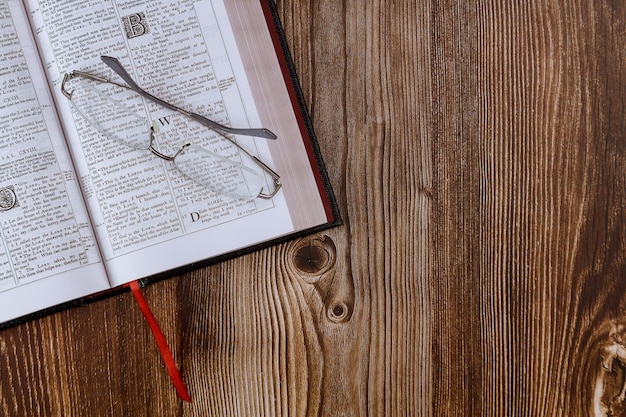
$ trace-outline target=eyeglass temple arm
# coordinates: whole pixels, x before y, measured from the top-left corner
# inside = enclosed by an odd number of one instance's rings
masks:
[[[69,100],[71,100],[73,91],[67,91],[66,85],[69,81],[77,77],[82,77],[100,82],[109,83],[128,89],[128,86],[123,85],[109,80],[105,78],[101,77],[88,73],[76,70],[74,70],[70,73],[65,73],[62,82],[61,87],[61,91],[64,96]]]
[[[144,90],[135,82],[122,65],[116,58],[108,56],[101,56],[101,60],[115,72],[127,83],[130,88],[142,96],[167,108],[183,114],[213,129],[227,133],[250,136],[259,137],[267,139],[277,139],[276,135],[268,129],[264,128],[236,128],[225,126],[200,115],[177,107],[154,96]]]

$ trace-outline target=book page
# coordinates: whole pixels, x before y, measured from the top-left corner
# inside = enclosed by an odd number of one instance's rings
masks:
[[[298,192],[309,195],[311,190],[300,184],[289,182],[291,171],[305,169],[311,171],[306,155],[294,164],[285,164],[287,150],[303,140],[269,120],[261,120],[246,71],[243,65],[224,4],[221,0],[143,1],[112,0],[99,2],[75,1],[31,0],[29,4],[35,31],[42,40],[41,47],[70,144],[112,283],[116,285],[233,251],[293,232],[297,228],[311,227],[326,221],[323,212],[310,222],[295,226],[287,195]],[[219,194],[191,181],[170,162],[156,157],[149,151],[134,149],[110,139],[87,122],[71,108],[69,102],[60,92],[61,79],[65,73],[77,69],[121,81],[100,59],[101,54],[118,58],[139,85],[157,97],[226,125],[238,127],[266,127],[278,134],[277,141],[239,136],[233,137],[240,145],[285,177],[290,186],[284,188],[271,200],[241,200]],[[185,140],[211,150],[237,156],[237,150],[208,128],[199,129],[182,116],[150,102],[142,104],[142,116],[160,129],[154,140],[154,147],[166,155],[174,155]],[[265,178],[265,189],[270,188],[271,178]]]
[[[0,307],[0,323],[48,307],[105,289],[108,284],[76,178],[53,107],[47,84],[29,28],[21,1],[0,1],[0,111]]]

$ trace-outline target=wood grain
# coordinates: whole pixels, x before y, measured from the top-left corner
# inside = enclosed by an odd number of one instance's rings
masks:
[[[0,332],[0,416],[626,416],[626,105],[626,3],[615,1],[554,0],[461,2],[284,0],[277,4],[346,225],[155,284],[144,291],[168,339],[195,402],[186,405],[177,399],[145,322],[128,294],[67,311]]]

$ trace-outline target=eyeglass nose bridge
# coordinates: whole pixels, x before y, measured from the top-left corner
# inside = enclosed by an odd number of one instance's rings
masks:
[[[155,133],[158,131],[158,126],[155,122],[150,129],[150,140],[148,150],[154,155],[164,160],[169,162],[173,162],[180,153],[183,152],[186,147],[190,146],[190,142],[185,142],[181,148],[172,156],[165,154],[157,150],[154,146]]]

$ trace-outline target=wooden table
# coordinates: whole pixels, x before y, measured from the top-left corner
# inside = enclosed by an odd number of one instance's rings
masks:
[[[149,329],[129,294],[63,312],[0,332],[0,416],[511,416],[619,416],[625,409],[626,343],[626,2],[604,0],[484,1],[283,0],[279,8],[302,85],[345,222],[344,226],[152,285],[144,292],[165,332],[194,401],[190,405],[177,399]],[[313,254],[316,263],[298,262],[302,254]]]

